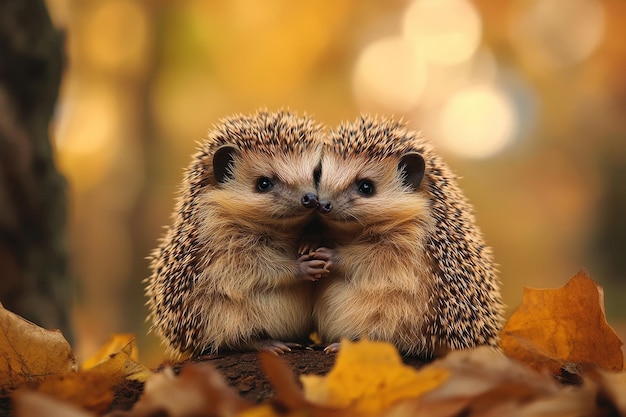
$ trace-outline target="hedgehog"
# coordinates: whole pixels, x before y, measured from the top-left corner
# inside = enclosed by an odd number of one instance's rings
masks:
[[[312,282],[326,273],[324,261],[298,255],[298,244],[318,205],[314,181],[321,157],[322,127],[309,118],[284,111],[272,113],[263,110],[248,116],[238,115],[222,120],[201,144],[186,171],[171,223],[159,245],[151,255],[151,276],[147,279],[146,292],[152,331],[161,338],[169,356],[179,358],[224,350],[267,350],[278,353],[289,350],[291,344],[307,339],[312,327]]]
[[[342,338],[352,339],[365,338],[390,342],[403,354],[427,357],[440,356],[451,350],[483,345],[497,346],[503,310],[492,253],[475,222],[472,207],[457,184],[455,176],[430,144],[400,121],[363,115],[353,123],[344,123],[330,133],[325,141],[318,187],[319,206],[317,211],[321,228],[320,243],[303,239],[300,247],[318,247],[307,256],[326,262],[325,269],[331,271],[317,282],[313,305],[313,317],[317,332],[327,346],[327,351],[337,351]]]

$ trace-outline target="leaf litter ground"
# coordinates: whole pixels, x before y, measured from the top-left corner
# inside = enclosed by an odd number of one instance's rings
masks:
[[[271,416],[284,415],[401,416],[418,415],[441,416],[505,415],[512,416],[626,416],[626,377],[621,342],[604,317],[602,289],[583,270],[560,289],[526,289],[522,303],[506,324],[502,332],[501,352],[487,347],[452,353],[427,365],[415,358],[401,358],[391,345],[368,341],[344,342],[338,355],[328,355],[319,350],[294,350],[278,357],[268,354],[238,353],[203,357],[165,366],[153,373],[137,362],[137,351],[132,335],[116,335],[97,355],[78,370],[68,345],[54,332],[44,330],[0,308],[0,415],[10,415],[8,395],[12,395],[14,416],[25,417],[38,415],[83,417],[101,415],[116,417],[212,415]]]

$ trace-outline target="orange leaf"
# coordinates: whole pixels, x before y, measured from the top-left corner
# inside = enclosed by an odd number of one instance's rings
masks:
[[[521,306],[516,310],[504,327],[501,334],[501,347],[508,356],[519,360],[536,369],[548,369],[554,374],[559,374],[562,366],[567,362],[596,365],[609,370],[621,370],[623,366],[623,354],[621,350],[622,343],[615,332],[607,323],[604,311],[603,290],[582,270],[560,289],[539,289],[525,288]]]
[[[295,409],[307,405],[303,394],[298,386],[295,377],[286,364],[276,355],[269,352],[260,352],[260,358],[263,369],[274,389],[276,399],[289,409]]]
[[[82,371],[69,373],[65,375],[46,379],[38,388],[38,392],[54,398],[58,401],[71,404],[90,411],[100,413],[104,412],[109,408],[114,396],[112,390],[114,383],[110,376],[90,371]]]
[[[113,399],[113,389],[125,378],[144,382],[152,373],[142,365],[134,361],[138,354],[134,335],[128,334],[124,335],[113,335],[107,343],[103,346],[95,357],[91,358],[84,367],[89,369],[48,379],[38,387],[39,391],[89,410],[99,412],[107,411]]]
[[[312,417],[322,416],[325,417],[348,417],[355,414],[349,414],[344,410],[335,409],[319,405],[306,400],[303,393],[297,383],[294,375],[285,362],[276,355],[268,352],[260,352],[260,356],[262,367],[266,374],[269,381],[273,387],[275,392],[274,396],[270,402],[254,407],[249,408],[239,415],[239,417],[271,417],[285,415],[304,415]]]

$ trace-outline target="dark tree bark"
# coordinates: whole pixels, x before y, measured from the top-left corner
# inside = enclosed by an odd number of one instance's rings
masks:
[[[55,167],[49,137],[49,125],[57,97],[64,64],[64,37],[53,26],[43,0],[1,0],[0,5],[0,300],[5,307],[44,327],[61,329],[66,337],[70,338],[69,311],[71,296],[66,247],[66,183]]]

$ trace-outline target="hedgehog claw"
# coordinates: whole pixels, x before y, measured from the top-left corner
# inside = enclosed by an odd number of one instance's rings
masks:
[[[310,242],[302,242],[298,250],[298,255],[303,256],[301,255],[306,255],[312,252],[315,245]]]
[[[303,255],[308,255],[315,251],[315,249],[320,247],[319,237],[312,235],[305,238],[303,238],[300,243],[298,250],[298,255],[302,256]]]
[[[324,352],[328,354],[333,353],[338,353],[341,347],[341,343],[340,342],[336,342],[330,344],[324,348]]]
[[[276,340],[270,339],[265,340],[261,340],[254,343],[253,346],[256,350],[261,351],[269,352],[278,355],[288,352],[292,350],[292,348],[302,348],[301,344],[290,342],[283,342]]]

